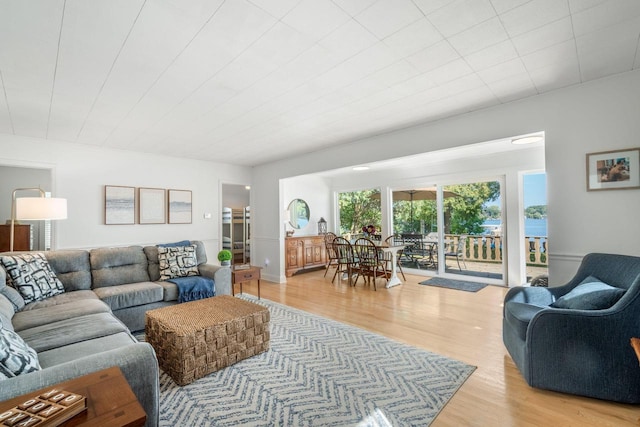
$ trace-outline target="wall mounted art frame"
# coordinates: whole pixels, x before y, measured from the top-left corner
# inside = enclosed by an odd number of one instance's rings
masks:
[[[135,187],[115,186],[105,185],[105,225],[116,225],[135,224]]]
[[[622,189],[636,189],[640,188],[640,148],[626,149],[592,153],[586,154],[587,186],[587,190],[592,191]]]
[[[166,193],[165,189],[151,188],[138,188],[139,224],[162,224],[166,223]]]
[[[168,189],[168,195],[169,205],[168,212],[169,224],[188,224],[192,223],[192,192],[189,190],[176,190]]]

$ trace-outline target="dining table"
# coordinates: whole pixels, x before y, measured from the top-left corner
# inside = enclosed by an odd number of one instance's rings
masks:
[[[387,281],[385,288],[390,288],[402,284],[402,282],[397,274],[397,257],[398,251],[403,249],[408,245],[378,245],[377,247],[384,252],[391,254],[391,275]]]

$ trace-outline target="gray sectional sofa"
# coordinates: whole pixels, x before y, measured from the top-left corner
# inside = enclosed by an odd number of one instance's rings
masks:
[[[0,319],[2,327],[18,334],[37,354],[40,370],[0,380],[0,401],[111,366],[119,366],[147,414],[147,426],[157,426],[159,421],[159,374],[156,356],[150,344],[137,341],[132,332],[144,330],[145,311],[178,303],[178,291],[175,284],[160,280],[157,246],[132,246],[117,248],[99,248],[91,250],[63,250],[46,252],[45,256],[51,268],[64,287],[64,292],[45,299],[26,304],[20,293],[6,284],[6,271],[0,266]],[[229,268],[208,264],[203,242],[193,241],[196,251],[199,275],[214,279],[216,295],[231,294],[231,273]]]

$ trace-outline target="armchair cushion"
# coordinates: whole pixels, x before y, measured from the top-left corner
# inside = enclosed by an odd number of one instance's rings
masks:
[[[546,308],[545,307],[532,304],[510,301],[505,304],[505,311],[504,313],[505,321],[514,328],[518,335],[522,340],[526,340],[526,334],[528,326],[532,318],[540,311]]]
[[[589,310],[598,310],[610,308],[623,296],[626,291],[625,289],[617,288],[609,285],[592,276],[588,276],[577,286],[572,290],[552,303],[550,307],[559,308]]]

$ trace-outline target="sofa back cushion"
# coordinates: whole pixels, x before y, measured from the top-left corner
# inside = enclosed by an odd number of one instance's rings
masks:
[[[112,248],[101,248],[90,250],[90,256],[91,272],[94,288],[149,281],[148,264],[147,258],[141,246],[130,246],[132,247]]]
[[[161,276],[159,271],[158,254],[158,247],[156,246],[147,246],[143,248],[146,255],[148,263],[148,271],[151,281],[159,281]],[[177,242],[174,244],[167,244],[157,245],[160,246],[183,246],[191,244],[196,246],[196,257],[198,266],[207,262],[206,250],[202,241],[184,241],[182,242]]]
[[[51,267],[60,281],[61,281],[66,291],[91,290],[91,275],[89,257],[89,252],[84,250],[57,250],[45,252],[45,255]]]
[[[13,330],[12,321],[13,316],[15,313],[15,308],[11,301],[7,298],[4,295],[0,294],[0,321],[4,324],[6,328]]]

